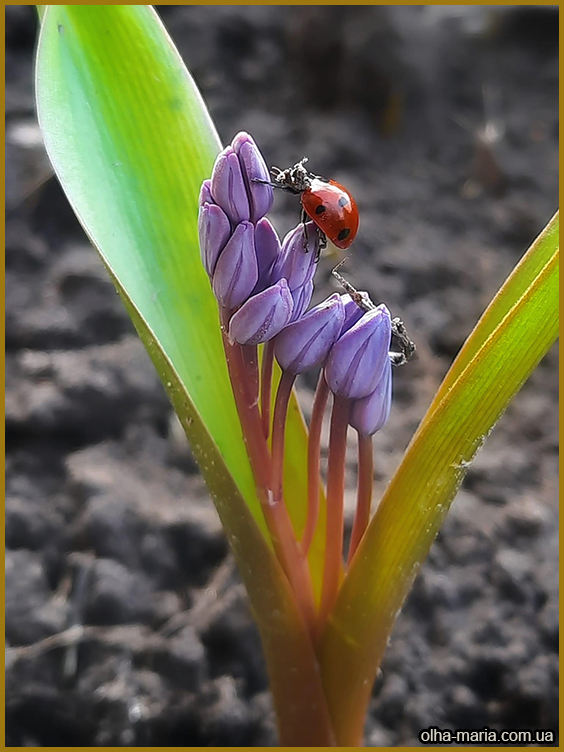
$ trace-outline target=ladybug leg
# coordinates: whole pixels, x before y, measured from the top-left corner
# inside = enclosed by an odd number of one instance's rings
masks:
[[[321,251],[327,247],[327,237],[316,225],[314,230],[315,234],[314,238],[316,251],[315,259],[315,263],[317,263],[320,257]],[[301,214],[301,222],[303,226],[304,234],[304,249],[305,253],[309,253],[309,240],[307,230],[307,222],[308,216],[302,207]]]
[[[318,246],[317,248],[316,263],[319,259],[322,251],[327,248],[327,237],[325,233],[319,228],[317,228],[317,232]]]
[[[307,215],[305,211],[302,206],[300,217],[300,221],[303,227],[304,239],[304,252],[307,253],[309,252],[308,244],[307,223],[306,225],[307,219]]]

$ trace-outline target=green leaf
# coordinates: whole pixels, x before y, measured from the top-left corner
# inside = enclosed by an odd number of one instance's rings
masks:
[[[157,15],[149,6],[91,5],[48,6],[43,16],[37,54],[36,87],[38,115],[48,154],[63,188],[86,233],[99,252],[167,389],[213,496],[250,597],[262,637],[284,744],[293,745],[306,727],[315,743],[330,743],[330,726],[313,649],[286,579],[271,550],[237,416],[222,347],[216,302],[200,260],[197,236],[197,203],[201,182],[208,176],[221,145],[203,102]],[[304,440],[304,431],[295,417],[292,430]],[[305,489],[305,478],[294,478],[294,487]]]
[[[43,23],[38,52],[36,89],[39,120],[50,159],[81,224],[153,332],[179,376],[258,522],[262,521],[225,364],[218,322],[217,306],[199,256],[196,222],[198,194],[202,180],[209,175],[221,145],[197,90],[154,12],[147,6],[116,6],[50,6]]]
[[[558,332],[558,237],[556,220],[537,242],[519,269],[507,281],[479,326],[485,327],[471,335],[466,346],[466,363],[440,392],[443,396],[428,412],[410,445],[373,518],[343,585],[321,647],[322,675],[338,742],[342,746],[357,744],[362,735],[364,716],[376,671],[385,649],[390,631],[410,586],[440,527],[470,463],[512,398],[556,339]]]

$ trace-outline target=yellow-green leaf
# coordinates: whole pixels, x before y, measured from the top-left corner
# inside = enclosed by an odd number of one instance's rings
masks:
[[[338,741],[341,746],[357,744],[362,735],[364,716],[376,671],[385,649],[389,633],[410,586],[435,537],[470,463],[509,402],[556,339],[558,332],[558,236],[553,224],[547,236],[548,247],[538,242],[533,251],[538,257],[527,261],[528,269],[534,269],[523,286],[521,274],[511,275],[498,299],[505,302],[505,313],[495,322],[496,312],[503,310],[500,302],[486,322],[492,322],[489,335],[474,338],[476,345],[466,364],[446,389],[440,390],[442,397],[428,412],[410,445],[374,516],[344,583],[323,639],[321,654],[323,679]]]

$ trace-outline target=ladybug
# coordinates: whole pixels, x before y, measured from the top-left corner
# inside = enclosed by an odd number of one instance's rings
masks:
[[[344,187],[335,181],[311,174],[304,166],[308,158],[305,157],[293,167],[282,170],[273,166],[271,171],[274,177],[273,187],[277,187],[300,196],[302,211],[302,222],[307,215],[316,225],[320,233],[321,247],[325,247],[327,238],[338,248],[347,249],[352,243],[358,231],[359,217],[357,206],[353,197]]]

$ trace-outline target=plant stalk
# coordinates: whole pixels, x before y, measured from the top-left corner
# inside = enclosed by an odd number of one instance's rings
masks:
[[[291,585],[306,625],[311,635],[315,633],[317,622],[311,578],[308,564],[302,557],[282,495],[272,491],[273,486],[272,475],[281,475],[280,469],[273,473],[273,464],[263,432],[261,419],[257,402],[252,395],[252,376],[248,371],[242,347],[229,341],[227,334],[229,317],[229,312],[221,308],[221,329],[228,368],[244,439],[255,479],[259,499],[272,540],[276,555]],[[293,383],[292,379],[286,401],[286,408]],[[283,466],[283,443],[282,445],[282,468]],[[285,410],[282,437],[285,424]],[[275,481],[281,486],[281,481]]]
[[[343,545],[346,440],[351,405],[350,400],[346,398],[335,396],[332,413],[329,448],[328,467],[327,498],[326,548],[320,612],[320,628],[323,629],[337,598],[342,563]]]
[[[253,405],[258,405],[259,399],[259,379],[258,356],[258,348],[254,345],[243,345],[241,348],[248,378],[247,385],[248,383],[249,397]]]
[[[270,433],[270,413],[271,391],[274,353],[274,340],[269,340],[264,347],[262,356],[260,394],[261,406],[261,415],[264,435],[267,440]]]
[[[367,527],[369,522],[372,497],[374,464],[373,459],[373,443],[372,436],[364,436],[358,433],[358,475],[357,502],[348,555],[348,565],[352,562],[355,553]]]
[[[275,503],[282,502],[283,496],[283,468],[286,420],[289,400],[296,376],[284,370],[279,384],[276,397],[273,420],[272,443],[272,490]]]
[[[319,513],[320,479],[320,464],[321,436],[323,417],[329,394],[329,388],[326,382],[323,369],[319,377],[314,398],[312,413],[308,437],[308,500],[306,524],[301,542],[302,556],[307,557],[314,535]]]
[[[283,372],[278,387],[274,409],[272,432],[272,473],[271,478],[272,500],[272,507],[285,511],[285,519],[290,524],[283,498],[283,480],[285,433],[288,406],[295,378],[294,374]],[[316,632],[317,617],[310,572],[307,561],[302,558],[299,546],[291,529],[292,540],[295,545],[291,552],[292,558],[290,564],[292,568],[294,580],[299,589],[298,598],[312,637]]]

